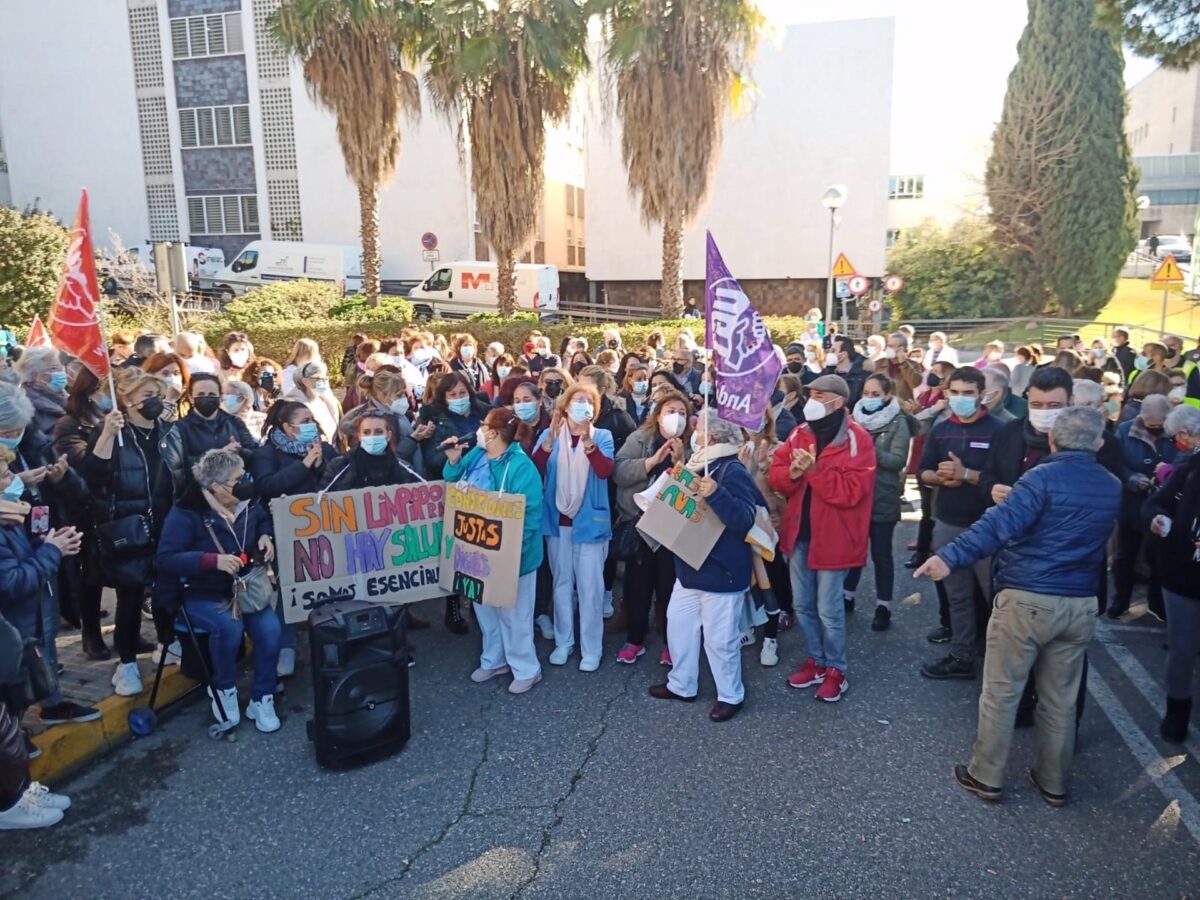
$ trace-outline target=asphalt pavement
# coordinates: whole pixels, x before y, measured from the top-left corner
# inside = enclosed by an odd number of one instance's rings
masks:
[[[959,789],[950,772],[970,757],[979,682],[930,682],[917,675],[921,661],[944,651],[923,639],[936,622],[935,593],[900,569],[891,630],[870,632],[873,586],[868,570],[850,627],[850,689],[839,704],[823,704],[785,684],[786,674],[805,654],[798,628],[781,635],[781,665],[764,670],[755,649],[743,651],[747,706],[731,723],[713,724],[706,718],[715,693],[703,663],[700,701],[691,705],[653,700],[646,688],[662,680],[656,635],[636,666],[616,665],[619,637],[607,637],[605,662],[596,674],[545,664],[551,645],[538,638],[545,680],[525,696],[508,695],[504,678],[476,686],[467,677],[478,662],[478,634],[458,638],[441,629],[438,603],[422,605],[436,625],[412,636],[419,663],[411,670],[413,737],[403,752],[365,767],[335,772],[319,769],[304,730],[312,691],[304,668],[278,702],[284,728],[265,736],[243,721],[236,744],[207,739],[208,703],[194,699],[164,718],[155,734],[118,749],[63,786],[75,802],[62,824],[42,832],[0,833],[0,895],[29,897],[552,898],[1062,897],[1173,898],[1200,895],[1200,738],[1181,751],[1156,736],[1163,699],[1164,627],[1139,614],[1119,625],[1103,624],[1091,651],[1092,675],[1067,807],[1046,806],[1025,777],[1034,752],[1032,732],[1016,733],[1003,802],[989,805]],[[897,532],[897,558],[916,529],[907,522]]]

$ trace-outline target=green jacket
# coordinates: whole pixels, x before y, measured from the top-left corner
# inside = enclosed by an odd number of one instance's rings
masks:
[[[487,461],[490,478],[488,489],[496,491],[503,489],[504,493],[521,494],[525,496],[525,510],[519,575],[525,575],[537,570],[543,559],[543,543],[541,535],[541,521],[543,501],[543,487],[542,476],[533,462],[515,441],[501,456]],[[446,482],[455,482],[463,478],[480,463],[486,451],[481,447],[475,447],[463,456],[457,464],[446,461],[443,473]]]
[[[872,522],[898,522],[901,518],[901,504],[904,480],[909,458],[911,439],[915,429],[906,414],[899,413],[879,431],[870,431],[876,451],[876,476],[871,516]]]

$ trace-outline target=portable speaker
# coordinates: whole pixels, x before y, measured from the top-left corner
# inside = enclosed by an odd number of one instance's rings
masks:
[[[331,603],[309,613],[311,663],[314,682],[314,717],[308,724],[308,735],[314,744],[318,763],[325,768],[351,762],[357,757],[401,749],[411,735],[408,675],[408,655],[402,606],[386,606],[353,600]]]

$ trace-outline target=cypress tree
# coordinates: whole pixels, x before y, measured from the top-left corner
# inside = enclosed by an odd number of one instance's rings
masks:
[[[1018,61],[1010,74],[1003,109],[986,172],[986,182],[996,235],[1010,258],[1016,285],[1015,313],[1055,312],[1068,316],[1084,316],[1099,310],[1110,299],[1118,274],[1135,243],[1137,174],[1124,133],[1125,101],[1122,56],[1117,36],[1096,21],[1094,0],[1028,0],[1029,19],[1018,45]]]

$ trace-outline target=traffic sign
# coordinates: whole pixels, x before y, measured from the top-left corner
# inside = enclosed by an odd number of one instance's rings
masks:
[[[429,250],[427,249],[422,251],[422,260],[429,262],[436,262],[440,260],[440,251],[436,249]]]
[[[1180,283],[1184,281],[1183,276],[1173,255],[1168,254],[1162,263],[1151,278],[1151,283]]]
[[[834,277],[846,277],[856,274],[856,270],[844,253],[839,253],[833,266],[832,273]]]
[[[835,295],[839,300],[848,299],[851,295],[847,283],[847,279],[843,278],[835,279]]]
[[[870,281],[866,276],[856,274],[848,279],[847,285],[851,294],[857,297],[866,293],[870,288]]]
[[[435,233],[429,232],[425,232],[421,237],[421,244],[424,250],[429,251],[437,250],[438,245],[438,239]]]
[[[904,281],[901,276],[894,274],[888,274],[883,280],[884,290],[889,293],[895,293],[900,291],[904,285]]]
[[[870,301],[868,305],[868,309],[873,313],[879,312],[882,308],[882,304],[879,300],[875,299]]]

